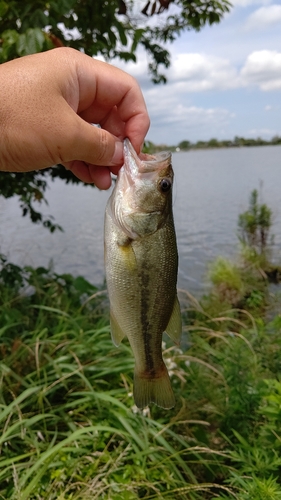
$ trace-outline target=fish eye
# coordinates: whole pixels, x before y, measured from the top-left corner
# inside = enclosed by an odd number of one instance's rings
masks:
[[[164,193],[167,193],[170,189],[172,185],[171,181],[169,179],[165,178],[163,178],[159,183],[160,190]]]

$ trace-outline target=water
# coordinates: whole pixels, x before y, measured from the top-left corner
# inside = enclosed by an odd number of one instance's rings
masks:
[[[247,209],[250,192],[262,184],[262,201],[268,204],[274,213],[274,223],[272,231],[275,236],[276,256],[281,248],[281,146],[275,146],[250,148],[182,152],[172,155],[175,174],[174,201],[174,213],[179,253],[179,272],[178,285],[196,295],[200,295],[206,288],[206,273],[208,263],[219,255],[227,257],[234,257],[238,249],[237,226],[238,214]],[[16,199],[6,200],[0,197],[0,251],[8,256],[11,261],[20,265],[47,266],[52,260],[56,272],[84,276],[96,285],[104,281],[103,252],[103,220],[105,207],[110,191],[104,192],[89,187],[65,185],[61,180],[51,184],[47,197],[50,205],[44,209],[44,213],[53,215],[57,223],[63,226],[64,232],[51,234],[41,226],[32,224],[28,219],[22,218]]]
[[[252,190],[261,186],[262,201],[268,204],[274,213],[274,224],[271,232],[275,234],[276,251],[281,248],[281,147],[268,147],[262,148],[249,148],[202,151],[194,151],[175,155],[174,160],[176,180],[175,199],[175,219],[180,257],[179,280],[179,285],[195,293],[204,291],[206,284],[206,278],[207,264],[219,255],[227,257],[235,257],[239,248],[239,242],[237,236],[237,227],[238,215],[248,208],[249,197]]]

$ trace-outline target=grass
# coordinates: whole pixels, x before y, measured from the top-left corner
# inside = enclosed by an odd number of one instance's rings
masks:
[[[242,310],[226,302],[220,313],[210,298],[199,303],[187,294],[181,293],[184,327],[182,349],[175,347],[165,338],[164,354],[177,400],[176,406],[171,412],[155,407],[141,411],[135,407],[132,396],[133,370],[134,362],[130,348],[125,340],[117,350],[110,340],[107,294],[81,278],[58,274],[46,269],[19,268],[3,261],[0,276],[0,498],[20,500],[87,500],[182,499],[195,500],[199,499],[276,500],[281,498],[281,431],[281,335],[281,317],[277,314],[270,321],[265,319],[263,302],[262,314],[250,305]]]

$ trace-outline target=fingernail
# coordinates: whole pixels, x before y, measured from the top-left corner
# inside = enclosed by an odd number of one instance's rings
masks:
[[[123,162],[123,144],[121,141],[117,141],[115,144],[115,149],[114,154],[112,158],[111,164],[114,165],[121,165]]]

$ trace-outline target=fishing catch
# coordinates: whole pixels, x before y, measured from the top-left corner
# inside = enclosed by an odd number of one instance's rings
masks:
[[[124,140],[124,164],[119,172],[114,189],[108,201],[105,214],[105,267],[110,306],[110,319],[112,339],[117,347],[127,335],[135,358],[134,387],[134,399],[137,406],[143,408],[152,402],[165,409],[170,409],[176,404],[167,369],[162,357],[162,337],[164,330],[175,342],[179,343],[182,330],[180,308],[176,292],[178,264],[178,256],[172,209],[172,200],[173,172],[170,152],[164,152],[153,155],[139,155],[145,159],[138,157],[128,138]]]

